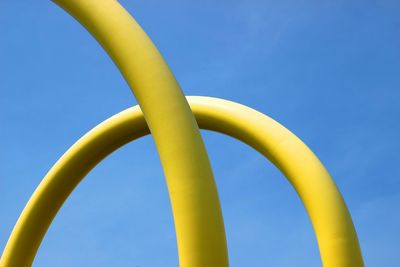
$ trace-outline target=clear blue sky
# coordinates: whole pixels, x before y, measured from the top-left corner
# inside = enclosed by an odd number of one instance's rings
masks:
[[[332,1],[295,0],[273,1],[250,0],[232,1],[162,1],[121,1],[132,13],[157,45],[174,72],[186,95],[206,95],[224,98],[245,104],[273,117],[300,137],[319,157],[333,176],[348,205],[356,227],[367,266],[399,266],[400,212],[400,117],[400,2],[395,0],[370,1],[346,0]],[[24,1],[0,0],[0,251],[2,250],[17,218],[29,197],[47,171],[69,146],[90,129],[106,118],[136,103],[127,85],[112,62],[92,37],[71,17],[50,1]],[[146,137],[123,148],[101,163],[80,185],[68,200],[51,226],[38,252],[34,266],[178,266],[177,253],[173,222],[165,182],[152,138]],[[321,266],[318,249],[308,217],[294,190],[274,166],[251,149],[235,140],[215,133],[203,132],[217,181],[226,226],[231,266]]]

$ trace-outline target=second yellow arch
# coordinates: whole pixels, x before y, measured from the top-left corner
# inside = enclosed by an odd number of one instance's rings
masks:
[[[322,261],[325,267],[360,267],[364,265],[356,233],[349,213],[341,195],[329,174],[320,162],[304,143],[288,130],[277,122],[261,113],[237,103],[210,97],[187,97],[200,127],[229,135],[249,144],[273,162],[285,175],[296,190],[304,205],[312,222],[317,238]],[[0,261],[0,267],[27,267],[31,265],[37,250],[51,222],[66,199],[87,173],[106,156],[125,144],[150,132],[138,105],[120,113],[103,122],[77,141],[60,159],[49,172],[38,187],[27,204],[16,225],[10,237]],[[187,216],[182,210],[172,210],[182,216]],[[215,257],[225,257],[216,253]],[[199,219],[198,224],[204,223]]]

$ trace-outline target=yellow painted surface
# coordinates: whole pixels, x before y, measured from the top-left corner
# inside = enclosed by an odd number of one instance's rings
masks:
[[[224,227],[216,186],[206,151],[193,115],[187,102],[175,78],[157,49],[139,25],[116,0],[55,0],[55,2],[77,19],[97,40],[112,58],[131,88],[142,110],[156,145],[162,164],[169,192],[174,217],[179,255],[180,265],[184,267],[211,266],[221,267],[228,266],[228,260]]]
[[[313,225],[317,238],[323,266],[328,267],[360,267],[364,266],[355,230],[348,210],[337,188],[329,174],[320,162],[304,143],[284,127],[272,119],[254,110],[239,104],[225,100],[207,97],[188,97],[191,106],[200,127],[229,135],[250,145],[269,159],[283,172],[295,189],[305,206]],[[133,140],[149,133],[145,120],[139,107],[135,106],[114,116],[97,126],[75,143],[60,159],[48,173],[32,196],[20,217],[7,244],[0,263],[0,267],[25,267],[30,266],[42,239],[51,222],[68,196],[88,172],[105,157],[123,145]],[[199,264],[195,266],[221,266],[219,265],[203,265]],[[174,213],[185,212],[182,210],[173,210]],[[184,213],[179,216],[192,216]],[[198,225],[203,222],[198,220]],[[221,256],[215,253],[215,257]],[[180,253],[179,257],[185,256]]]

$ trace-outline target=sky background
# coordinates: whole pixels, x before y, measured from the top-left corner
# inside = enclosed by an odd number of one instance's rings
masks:
[[[357,230],[366,266],[399,266],[400,214],[400,104],[400,2],[395,0],[369,1],[346,0],[220,1],[147,0],[121,2],[143,27],[160,50],[176,76],[186,95],[205,95],[228,99],[250,106],[274,118],[301,138],[317,155],[333,176],[347,203]],[[12,228],[29,197],[51,166],[77,139],[97,124],[116,113],[136,104],[128,86],[108,56],[84,28],[51,1],[0,0],[0,252],[4,247]],[[76,189],[58,214],[42,243],[33,266],[37,267],[58,266],[178,266],[177,250],[172,215],[165,182],[153,140],[148,136],[123,147],[96,167]],[[316,240],[306,212],[292,187],[273,165],[252,149],[230,137],[202,131],[215,174],[225,222],[231,266],[321,266]]]

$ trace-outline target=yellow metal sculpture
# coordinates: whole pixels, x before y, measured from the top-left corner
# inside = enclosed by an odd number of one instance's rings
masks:
[[[38,248],[49,226],[64,202],[77,185],[92,168],[109,154],[129,142],[151,132],[160,155],[168,187],[176,231],[180,266],[187,267],[228,267],[227,247],[221,209],[212,172],[196,121],[200,127],[230,135],[252,146],[275,164],[286,176],[299,195],[311,219],[317,238],[323,265],[327,267],[355,267],[364,266],[356,233],[346,205],[331,177],[315,155],[294,135],[274,120],[243,105],[220,99],[205,97],[189,97],[189,105],[173,75],[157,50],[145,33],[129,14],[114,0],[56,0],[55,2],[66,10],[85,26],[104,47],[121,71],[130,86],[140,105],[122,112],[105,121],[86,134],[65,153],[47,174],[30,199],[16,224],[0,259],[0,267],[24,267],[31,266]]]

